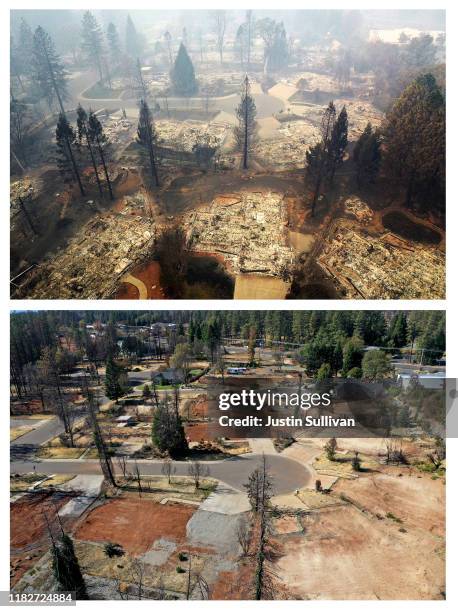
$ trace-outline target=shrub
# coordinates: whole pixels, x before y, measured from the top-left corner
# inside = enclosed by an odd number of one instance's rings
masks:
[[[104,550],[106,555],[111,558],[116,557],[120,557],[124,555],[125,553],[121,545],[116,543],[110,542],[105,545]]]

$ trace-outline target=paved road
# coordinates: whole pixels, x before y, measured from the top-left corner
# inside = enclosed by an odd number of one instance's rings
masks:
[[[21,436],[14,442],[14,446],[25,445],[41,445],[63,432],[64,430],[63,426],[59,420],[55,417],[53,418],[44,420],[42,425],[30,432]],[[29,421],[29,424],[33,424],[33,421]]]
[[[273,480],[275,494],[282,494],[289,493],[308,484],[312,476],[309,470],[298,462],[280,455],[267,457],[268,468]],[[262,455],[249,454],[220,461],[209,461],[204,463],[209,467],[211,476],[241,491],[245,490],[242,486],[248,481],[248,477],[255,468],[259,466]],[[98,460],[26,460],[22,461],[13,461],[10,465],[10,473],[26,473],[32,471],[35,464],[37,473],[49,474],[99,474],[101,470]],[[149,461],[137,461],[140,472],[145,475],[161,475],[162,462],[156,461]],[[177,475],[188,475],[188,464],[184,462],[174,462]],[[115,469],[119,474],[119,468],[115,458],[113,462]],[[133,471],[133,462],[128,462],[128,470]]]

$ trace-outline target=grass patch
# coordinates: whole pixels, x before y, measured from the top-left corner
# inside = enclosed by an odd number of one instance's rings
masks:
[[[332,496],[333,495],[321,493],[307,488],[304,488],[298,491],[297,497],[304,503],[307,508],[311,510],[318,509],[330,506],[338,505],[342,505],[342,500]]]
[[[164,498],[176,498],[185,501],[191,501],[200,502],[207,498],[215,489],[217,485],[217,481],[210,478],[206,478],[202,480],[198,489],[195,488],[193,479],[189,477],[179,476],[172,476],[170,485],[167,478],[159,476],[145,476],[141,478],[142,492],[160,500]],[[118,479],[120,486],[130,490],[134,489],[137,490],[137,484],[135,480]]]
[[[34,430],[34,426],[21,426],[14,428],[10,429],[10,441],[13,441],[30,432]]]
[[[403,523],[402,519],[401,519],[395,515],[391,512],[387,512],[386,515],[386,517],[390,519],[399,524],[401,524]]]
[[[57,474],[47,479],[43,484],[43,486],[48,487],[59,487],[59,486],[68,482],[75,478],[75,475],[70,475],[72,474],[67,475],[63,474]]]
[[[82,95],[87,98],[100,99],[118,99],[125,89],[111,89],[102,85],[98,82],[93,85],[84,91]]]
[[[441,466],[437,467],[431,462],[417,462],[412,464],[420,471],[424,473],[428,473],[433,475],[437,477],[441,477],[445,476],[445,471],[446,473],[445,467]]]
[[[85,449],[83,448],[54,447],[53,447],[41,447],[38,452],[36,456],[40,458],[49,459],[77,459],[81,456]]]
[[[46,478],[46,475],[35,473],[28,474],[24,474],[16,476],[10,476],[10,492],[16,492],[23,491],[31,487],[35,483]]]

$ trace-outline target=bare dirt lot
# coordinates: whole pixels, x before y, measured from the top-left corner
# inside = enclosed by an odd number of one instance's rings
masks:
[[[332,489],[338,493],[342,492],[372,513],[384,516],[391,512],[402,521],[405,527],[418,528],[439,536],[445,537],[445,516],[444,483],[442,479],[433,480],[429,474],[420,475],[417,470],[393,467],[386,468],[386,472],[375,477],[364,477],[349,481],[339,481]]]
[[[163,505],[143,499],[114,499],[93,510],[79,527],[75,535],[77,539],[96,542],[117,542],[132,555],[140,555],[145,553],[159,537],[180,542],[186,538],[186,524],[195,511],[195,507],[182,504]]]
[[[45,515],[46,514],[51,522],[55,514],[72,497],[68,496],[56,496],[50,493],[37,493],[24,496],[10,506],[11,585],[16,584],[20,579],[36,561],[40,557],[49,549],[49,543]]]
[[[289,552],[276,563],[276,569],[297,597],[315,599],[441,599],[445,577],[442,546],[433,535],[425,534],[420,545],[417,532],[400,533],[398,526],[384,520],[370,519],[354,507],[347,506],[314,514],[307,524],[307,537],[295,536],[288,539],[285,545]]]

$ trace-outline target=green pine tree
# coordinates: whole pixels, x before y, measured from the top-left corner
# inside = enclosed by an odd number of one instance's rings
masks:
[[[253,96],[250,93],[250,83],[247,75],[242,85],[241,100],[239,105],[236,110],[236,115],[238,120],[238,124],[234,129],[234,133],[237,145],[243,156],[243,169],[248,169],[248,156],[255,143],[257,124],[255,119],[257,111]]]
[[[52,542],[52,565],[54,577],[58,583],[60,591],[76,592],[76,599],[81,600],[89,599],[88,597],[85,583],[74,548],[72,538],[63,532],[58,542]]]
[[[59,55],[56,53],[53,41],[47,32],[40,25],[35,31],[33,39],[33,53],[30,59],[31,71],[32,79],[36,85],[42,98],[46,99],[48,104],[51,109],[55,100],[57,100],[62,114],[65,114],[64,101],[68,99],[67,80],[67,73],[61,60]]]
[[[345,152],[348,142],[348,117],[346,107],[343,106],[333,127],[329,144],[328,157],[328,170],[330,183],[333,184],[335,173],[338,167],[342,165]]]
[[[117,364],[114,361],[113,357],[109,355],[106,363],[105,386],[105,392],[108,398],[113,400],[118,400],[120,396],[122,396],[124,391],[120,383],[120,378],[121,370]]]
[[[172,69],[170,75],[171,80],[174,92],[179,95],[186,96],[191,96],[198,92],[198,85],[195,76],[194,68],[191,60],[183,43],[181,43]]]
[[[119,35],[116,26],[110,22],[107,28],[107,34],[108,46],[111,60],[117,65],[121,60],[122,53],[121,50],[121,45]]]
[[[379,173],[381,162],[381,139],[378,130],[373,130],[372,126],[369,122],[364,131],[355,144],[353,152],[353,157],[356,167],[356,173],[358,188],[366,184],[374,183]]]
[[[94,16],[90,11],[86,11],[83,16],[82,23],[82,49],[87,61],[92,65],[96,65],[99,75],[100,82],[103,82],[104,77],[102,68],[103,60],[103,34],[99,24]]]
[[[75,145],[76,137],[75,132],[69,123],[66,115],[61,113],[59,117],[55,132],[56,138],[57,153],[56,164],[65,182],[72,183],[76,180],[82,196],[86,196],[82,183],[78,167],[76,163],[73,148]]]
[[[157,188],[160,184],[159,181],[155,151],[156,134],[153,123],[149,107],[146,100],[142,99],[140,102],[139,118],[137,132],[137,142],[147,148],[150,163],[151,175]]]

